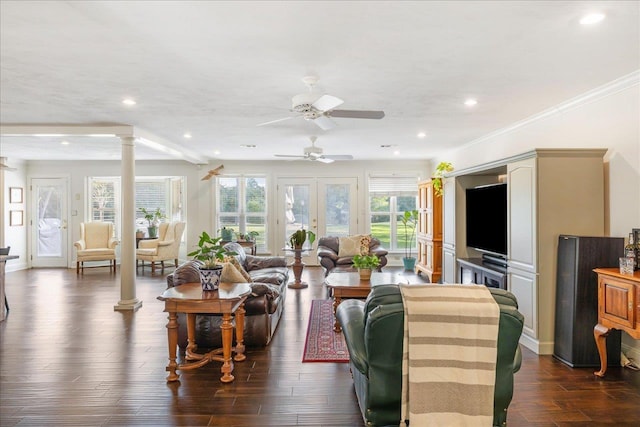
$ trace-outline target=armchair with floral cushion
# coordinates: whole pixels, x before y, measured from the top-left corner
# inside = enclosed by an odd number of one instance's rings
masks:
[[[380,240],[369,235],[354,235],[352,236],[341,237],[331,236],[321,237],[318,241],[318,246],[317,253],[319,262],[323,269],[326,277],[331,271],[357,271],[353,266],[353,256],[358,255],[375,255],[381,260],[377,270],[382,272],[382,268],[387,264],[387,260],[386,256],[388,252],[381,244]]]

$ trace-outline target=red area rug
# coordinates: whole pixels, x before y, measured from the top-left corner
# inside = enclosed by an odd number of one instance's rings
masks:
[[[326,300],[312,300],[311,310],[309,320],[302,362],[330,362],[347,363],[349,360],[348,350],[342,333],[333,332],[334,320],[332,302],[331,298]]]

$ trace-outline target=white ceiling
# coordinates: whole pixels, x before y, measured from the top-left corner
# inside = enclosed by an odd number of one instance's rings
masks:
[[[253,2],[193,1],[78,1],[0,1],[0,124],[5,125],[129,125],[209,159],[274,159],[273,154],[301,154],[313,134],[327,154],[352,154],[358,160],[391,158],[396,150],[400,159],[430,158],[526,118],[566,100],[640,69],[640,3],[635,1],[461,1],[400,2],[362,1]],[[12,159],[119,159],[120,146],[118,138],[1,136],[0,155]],[[307,90],[300,78],[311,74],[319,76],[319,90],[345,100],[342,109],[384,110],[387,116],[380,120],[334,118],[337,127],[327,132],[300,118],[260,127],[256,124],[288,116],[292,96]],[[580,17],[594,9],[606,13],[606,20],[589,28],[579,24]],[[173,155],[138,145],[136,159],[168,159]],[[477,98],[478,104],[471,109],[462,104],[467,97]],[[134,97],[138,104],[128,108],[120,102],[126,97]],[[428,135],[422,140],[415,135],[423,130]],[[254,144],[257,148],[242,148],[241,144]],[[189,140],[182,137],[186,131],[193,135]]]

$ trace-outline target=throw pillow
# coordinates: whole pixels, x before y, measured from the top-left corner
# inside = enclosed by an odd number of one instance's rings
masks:
[[[228,283],[242,283],[247,282],[243,276],[236,268],[232,263],[226,262],[223,266],[220,281]]]
[[[361,240],[364,235],[353,235],[355,236],[341,237],[339,239],[339,244],[338,257],[350,257],[361,254]]]
[[[364,235],[361,237],[360,244],[360,254],[363,255],[368,255],[370,254],[370,250],[371,236],[369,235]]]
[[[225,262],[229,262],[230,263],[241,273],[245,280],[245,282],[249,283],[254,282],[249,274],[240,263],[235,256],[230,256],[225,258]]]

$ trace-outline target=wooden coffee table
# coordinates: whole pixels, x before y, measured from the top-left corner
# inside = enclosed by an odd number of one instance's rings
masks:
[[[237,354],[233,360],[239,362],[245,360],[243,339],[244,317],[245,313],[244,302],[251,292],[250,284],[246,283],[233,284],[221,282],[217,291],[203,291],[201,283],[187,283],[167,289],[158,299],[165,302],[165,307],[164,311],[169,313],[169,321],[167,325],[169,358],[169,365],[165,368],[169,373],[167,382],[177,381],[179,377],[175,370],[188,370],[198,368],[214,360],[223,362],[221,369],[222,374],[221,381],[225,383],[234,381],[232,373],[234,367],[231,357],[232,350]],[[220,327],[222,332],[222,348],[211,351],[205,354],[196,354],[197,347],[195,343],[195,317],[197,313],[212,314],[222,314],[222,323]],[[177,312],[187,313],[188,344],[185,356],[186,360],[196,362],[177,364],[176,358],[178,339],[178,325]],[[237,345],[232,349],[233,334],[232,314],[236,314],[235,325]]]
[[[358,272],[338,272],[330,273],[325,279],[325,283],[328,288],[333,299],[334,318],[335,317],[336,309],[343,299],[351,298],[364,299],[368,297],[372,287],[385,284],[423,284],[430,283],[421,276],[416,274],[411,271],[399,271],[395,272],[372,272],[371,279],[367,281],[361,281]],[[337,332],[342,332],[336,317],[333,329]]]

